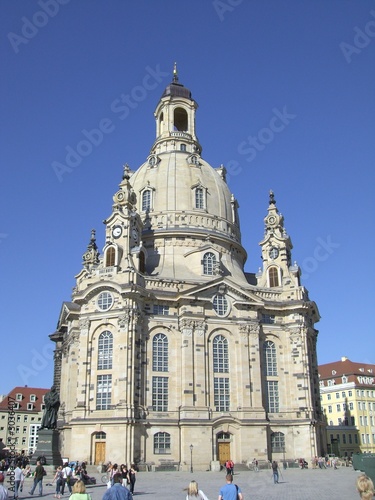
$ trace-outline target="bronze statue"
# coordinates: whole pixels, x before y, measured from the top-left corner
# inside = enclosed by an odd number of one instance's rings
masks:
[[[55,386],[52,386],[50,391],[46,393],[44,398],[45,408],[41,423],[40,429],[56,429],[57,423],[57,417],[60,404],[59,394],[58,393]]]

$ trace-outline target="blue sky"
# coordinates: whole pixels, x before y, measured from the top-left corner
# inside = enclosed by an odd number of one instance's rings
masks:
[[[92,229],[96,228],[99,247],[104,246],[104,219],[111,213],[112,195],[116,192],[125,161],[135,170],[145,161],[155,137],[154,109],[171,76],[174,60],[178,63],[180,82],[189,88],[198,104],[197,130],[205,158],[214,168],[224,163],[229,171],[229,184],[240,205],[242,240],[248,254],[245,271],[256,272],[261,263],[259,243],[262,239],[269,192],[272,188],[294,246],[292,258],[303,268],[302,281],[317,304],[322,318],[319,324],[318,361],[325,364],[346,355],[353,361],[375,363],[372,314],[373,307],[374,201],[374,161],[375,1],[335,0],[291,1],[267,0],[159,0],[58,0],[2,0],[0,6],[1,62],[1,172],[0,195],[1,319],[1,394],[18,385],[50,387],[52,383],[52,346],[47,336],[55,330],[62,301],[69,300]],[[88,147],[82,143],[89,134],[95,143]],[[67,157],[68,150],[82,153]]]

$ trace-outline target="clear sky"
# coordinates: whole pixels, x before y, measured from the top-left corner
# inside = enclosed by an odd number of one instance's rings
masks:
[[[318,358],[321,365],[347,356],[353,361],[375,363],[374,330],[372,316],[374,297],[372,257],[374,253],[374,162],[375,2],[371,0],[241,0],[2,0],[0,5],[1,65],[1,122],[0,247],[1,269],[1,394],[18,385],[50,387],[52,383],[52,344],[47,336],[55,330],[62,302],[69,301],[93,227],[97,230],[98,247],[104,247],[104,219],[111,214],[112,198],[121,180],[123,163],[127,162],[134,171],[146,160],[155,137],[154,110],[166,85],[171,81],[173,62],[177,60],[180,82],[190,89],[198,105],[197,130],[205,159],[214,167],[224,164],[229,169],[228,182],[240,205],[242,241],[248,253],[245,271],[256,272],[261,264],[259,243],[262,239],[269,192],[272,188],[294,246],[292,257],[303,269],[302,281],[320,310]]]

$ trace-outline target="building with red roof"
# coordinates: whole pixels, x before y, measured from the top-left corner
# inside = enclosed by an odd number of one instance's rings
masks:
[[[24,450],[26,454],[30,454],[35,451],[38,437],[37,434],[44,411],[44,396],[50,390],[43,388],[34,388],[25,386],[23,387],[16,387],[9,392],[0,402],[0,454],[4,454],[4,448],[6,450],[11,444],[15,444],[15,451],[20,453]]]
[[[342,357],[340,361],[336,361],[319,366],[319,379],[322,409],[327,423],[327,443],[328,451],[339,456],[350,456],[354,453],[375,453],[375,364],[353,362],[346,357]]]

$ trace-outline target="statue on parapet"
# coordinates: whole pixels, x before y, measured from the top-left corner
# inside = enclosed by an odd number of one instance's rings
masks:
[[[44,401],[45,407],[44,412],[41,423],[40,429],[56,429],[57,425],[57,420],[58,412],[60,405],[60,398],[55,386],[52,386],[50,391],[45,394]]]

